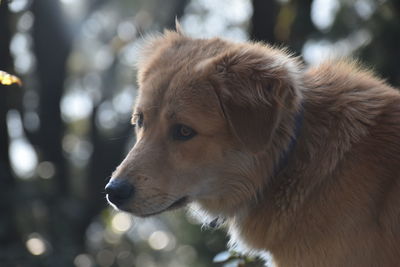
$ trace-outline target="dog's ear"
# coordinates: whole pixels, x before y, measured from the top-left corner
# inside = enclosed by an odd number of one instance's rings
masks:
[[[255,47],[241,47],[209,60],[205,65],[212,70],[212,74],[216,82],[214,88],[218,97],[222,111],[234,133],[247,149],[255,153],[265,151],[272,138],[275,131],[279,124],[283,110],[289,112],[294,110],[300,98],[299,88],[301,83],[297,79],[299,71],[297,61],[289,56],[285,52],[258,45],[252,45]]]

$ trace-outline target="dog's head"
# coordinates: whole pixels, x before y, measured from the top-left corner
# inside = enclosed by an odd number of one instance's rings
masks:
[[[109,202],[121,209],[131,212],[139,216],[148,216],[181,206],[192,201],[198,202],[208,211],[215,214],[229,214],[237,210],[239,206],[253,198],[266,186],[272,167],[277,161],[274,149],[287,145],[292,129],[280,126],[285,114],[293,114],[297,108],[300,97],[298,86],[298,68],[295,61],[284,52],[259,44],[238,44],[217,39],[192,39],[180,33],[167,31],[164,35],[153,38],[144,46],[138,68],[139,93],[133,115],[132,121],[136,129],[136,143],[125,159],[116,170],[106,188]]]

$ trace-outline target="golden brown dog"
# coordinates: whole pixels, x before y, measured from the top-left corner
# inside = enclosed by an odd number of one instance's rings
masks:
[[[206,212],[209,218],[225,218],[232,241],[251,252],[270,251],[276,266],[341,266],[400,266],[400,93],[369,73],[362,70],[354,63],[330,62],[307,69],[287,52],[257,43],[234,43],[218,39],[192,39],[179,32],[168,31],[163,35],[152,38],[145,44],[138,66],[139,93],[132,121],[136,126],[137,142],[116,171],[106,189],[108,201],[120,209],[145,217],[193,203]]]

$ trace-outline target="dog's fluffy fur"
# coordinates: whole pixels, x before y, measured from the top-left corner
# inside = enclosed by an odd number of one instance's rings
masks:
[[[352,62],[332,61],[308,69],[286,51],[257,43],[235,43],[217,39],[193,39],[179,32],[166,31],[163,35],[150,38],[144,46],[138,66],[139,93],[134,114],[143,114],[143,125],[137,128],[137,143],[114,173],[112,179],[127,179],[135,188],[134,195],[128,204],[120,208],[141,216],[148,216],[189,203],[195,203],[212,218],[224,218],[233,241],[252,251],[270,251],[276,266],[353,266],[400,266],[400,93]],[[184,124],[195,130],[198,134],[188,141],[173,140],[171,129],[177,124]],[[135,115],[133,121],[137,121],[141,115]]]

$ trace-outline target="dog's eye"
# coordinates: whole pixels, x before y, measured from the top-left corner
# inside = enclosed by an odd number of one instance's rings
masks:
[[[135,127],[141,128],[142,126],[143,128],[143,123],[144,117],[142,112],[138,113],[136,113],[134,114],[135,120],[134,118],[135,124],[134,122]]]
[[[173,139],[176,140],[185,141],[190,139],[194,137],[197,133],[191,128],[185,125],[181,124],[178,124],[173,126],[173,130],[172,135],[173,133]]]

